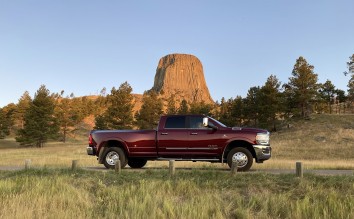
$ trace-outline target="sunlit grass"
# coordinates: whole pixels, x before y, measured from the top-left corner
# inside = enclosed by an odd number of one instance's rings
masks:
[[[232,176],[229,172],[209,170],[178,171],[174,177],[170,177],[167,170],[159,170],[149,169],[137,172],[124,171],[118,176],[114,171],[102,172],[78,170],[74,171],[59,169],[34,169],[26,171],[0,171],[0,218],[322,218],[354,218],[354,176],[316,176],[307,174],[301,180],[293,175],[277,175],[258,173],[244,173]]]

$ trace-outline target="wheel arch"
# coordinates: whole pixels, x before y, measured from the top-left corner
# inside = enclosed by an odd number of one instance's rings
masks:
[[[233,140],[226,146],[223,152],[222,159],[223,157],[223,162],[227,162],[227,157],[229,152],[233,149],[237,147],[242,147],[248,149],[252,155],[253,158],[256,158],[256,154],[254,149],[251,143],[248,142],[244,140]]]
[[[108,149],[113,147],[120,148],[122,149],[128,159],[129,150],[128,152],[126,145],[125,144],[125,143],[119,140],[113,139],[115,140],[109,140],[104,143],[99,153],[98,160],[98,161],[101,165],[103,162],[104,157],[107,152]]]

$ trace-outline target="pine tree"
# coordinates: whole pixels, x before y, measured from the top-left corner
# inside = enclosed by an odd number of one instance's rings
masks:
[[[134,98],[132,94],[132,89],[128,82],[123,82],[118,89],[112,88],[111,93],[107,96],[108,107],[104,114],[96,118],[96,123],[95,127],[100,129],[104,128],[105,129],[131,129],[133,124],[133,106],[134,108],[133,100]]]
[[[233,126],[234,124],[234,122],[231,115],[233,99],[231,97],[227,102],[224,97],[222,97],[221,102],[219,106],[219,108],[218,117],[217,117],[219,121],[228,126]]]
[[[317,85],[318,75],[313,72],[314,66],[308,64],[306,60],[300,56],[296,61],[292,73],[292,77],[289,78],[289,88],[293,91],[295,100],[301,112],[301,116],[304,117],[308,116],[310,112],[311,103],[314,99],[317,94],[318,83]]]
[[[331,104],[336,93],[336,91],[335,87],[330,80],[326,79],[328,80],[323,84],[320,84],[320,90],[319,88],[320,97],[327,103],[330,115],[332,113]]]
[[[6,114],[5,110],[1,108],[0,109],[0,139],[2,139],[6,137],[6,136],[10,134],[10,122],[8,116]]]
[[[26,112],[29,107],[31,102],[32,102],[32,98],[30,96],[28,91],[26,91],[21,97],[18,102],[14,116],[15,122],[15,127],[16,125],[19,129],[23,129],[24,127],[24,117]]]
[[[162,107],[163,109],[163,104],[161,99],[159,98],[157,93],[154,91],[150,91],[148,92],[144,92],[143,99],[143,104],[140,110],[136,113],[135,117],[137,122],[137,126],[141,129],[154,129],[156,128],[159,121],[159,119],[163,112]]]
[[[260,93],[260,89],[257,85],[257,87],[251,87],[248,91],[247,96],[244,101],[244,105],[245,110],[244,114],[246,119],[248,120],[250,124],[247,124],[253,126],[257,126],[259,118],[259,111]]]
[[[207,104],[203,101],[201,102],[195,102],[190,105],[190,108],[189,113],[192,114],[196,114],[212,116],[212,112],[213,106],[211,104]]]
[[[172,96],[171,94],[167,100],[167,105],[166,114],[171,115],[177,114],[177,109],[176,105],[175,96],[173,93]]]
[[[183,99],[180,104],[180,106],[178,110],[178,114],[188,114],[189,112],[189,107],[187,101],[184,99]]]
[[[25,114],[24,122],[24,128],[19,130],[16,140],[22,144],[27,145],[34,145],[37,147],[41,147],[50,139],[56,139],[58,135],[59,130],[59,126],[55,117],[54,116],[54,110],[55,106],[54,101],[50,94],[49,90],[43,85],[37,90],[34,98]]]
[[[275,75],[271,75],[267,80],[265,84],[260,90],[259,106],[260,112],[259,110],[259,115],[260,121],[263,127],[267,128],[267,127],[270,123],[272,126],[272,131],[276,131],[276,125],[277,115],[279,116],[282,111],[281,102],[282,104],[280,88],[281,84]]]
[[[235,125],[240,127],[243,125],[244,115],[244,102],[241,96],[237,96],[232,102],[231,107],[231,115],[234,122],[233,126],[235,126]]]

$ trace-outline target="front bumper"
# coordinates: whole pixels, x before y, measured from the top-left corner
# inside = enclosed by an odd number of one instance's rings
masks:
[[[270,159],[271,155],[271,146],[259,145],[253,145],[253,146],[255,153],[256,157],[256,161],[257,163],[261,163],[266,160]]]

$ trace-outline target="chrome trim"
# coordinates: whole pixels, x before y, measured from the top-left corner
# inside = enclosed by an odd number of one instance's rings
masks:
[[[169,147],[165,149],[168,150],[216,150],[219,148],[215,147],[211,147],[195,148],[181,148],[173,147]]]
[[[253,145],[254,150],[256,155],[256,159],[257,161],[261,161],[268,160],[271,156],[271,146],[259,145]]]
[[[87,150],[87,154],[90,155],[94,155],[94,151],[92,147],[88,147],[86,148]]]

